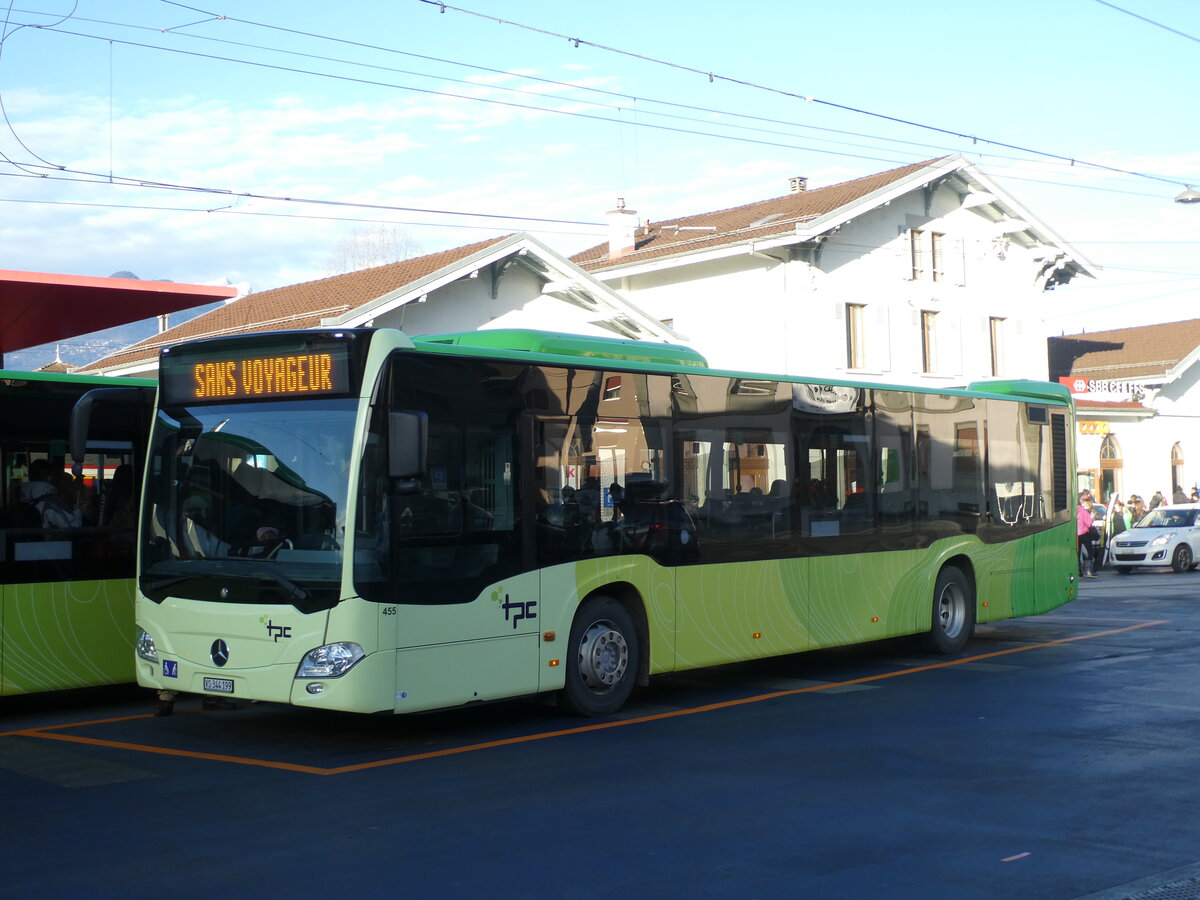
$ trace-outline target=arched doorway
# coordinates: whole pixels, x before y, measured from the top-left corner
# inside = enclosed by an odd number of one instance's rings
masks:
[[[1101,473],[1099,501],[1105,504],[1109,504],[1113,495],[1122,489],[1121,471],[1123,467],[1123,463],[1120,446],[1112,433],[1104,435],[1100,450],[1100,459]]]

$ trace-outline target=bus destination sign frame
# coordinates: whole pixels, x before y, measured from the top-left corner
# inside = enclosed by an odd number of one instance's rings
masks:
[[[301,346],[264,346],[260,344],[241,353],[230,347],[201,353],[190,352],[163,355],[161,371],[161,386],[164,404],[185,405],[273,399],[278,400],[344,396],[352,392],[350,349],[345,343],[324,341]]]

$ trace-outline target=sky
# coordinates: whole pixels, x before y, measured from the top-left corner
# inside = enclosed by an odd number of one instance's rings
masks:
[[[1200,187],[1200,124],[1194,93],[1200,81],[1200,4],[1187,0],[1011,0],[1007,3],[763,0],[757,2],[461,0],[459,5],[413,0],[288,0],[0,0],[0,268],[203,283],[224,280],[259,291],[319,278],[363,264],[442,250],[522,230],[567,256],[606,240],[605,213],[619,202],[650,221],[721,209],[784,195],[789,176],[805,175],[813,188],[960,152],[1100,272],[1046,295],[1046,333],[1059,335],[1200,317],[1200,205],[1173,202],[1188,184]]]

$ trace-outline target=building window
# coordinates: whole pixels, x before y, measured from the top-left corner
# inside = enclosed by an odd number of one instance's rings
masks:
[[[933,311],[922,311],[920,320],[921,326],[921,338],[922,370],[925,374],[937,372],[936,321],[937,313]]]
[[[1100,464],[1101,468],[1099,501],[1103,503],[1110,503],[1113,495],[1122,490],[1120,477],[1123,463],[1120,445],[1114,435],[1106,434],[1102,440],[1100,451]]]
[[[930,236],[931,244],[931,253],[930,257],[932,274],[932,280],[936,282],[940,282],[944,280],[944,265],[943,242],[944,235],[940,233],[931,232]]]
[[[991,317],[989,321],[991,362],[991,376],[999,376],[1004,374],[1004,328],[1005,318]]]
[[[865,328],[864,324],[865,312],[865,306],[861,304],[846,304],[846,329],[847,363],[848,368],[855,369],[865,368],[866,361]]]
[[[924,232],[918,229],[910,229],[910,243],[912,274],[912,280],[922,280],[925,276],[925,257],[923,241]]]

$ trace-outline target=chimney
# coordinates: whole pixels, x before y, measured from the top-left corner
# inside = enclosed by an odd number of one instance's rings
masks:
[[[790,178],[789,179],[789,193],[796,194],[806,191],[808,178],[800,176],[795,176]]]
[[[607,216],[609,235],[609,259],[614,259],[636,250],[636,239],[637,215],[636,211],[625,209],[624,198],[618,198],[617,208],[608,212]]]

